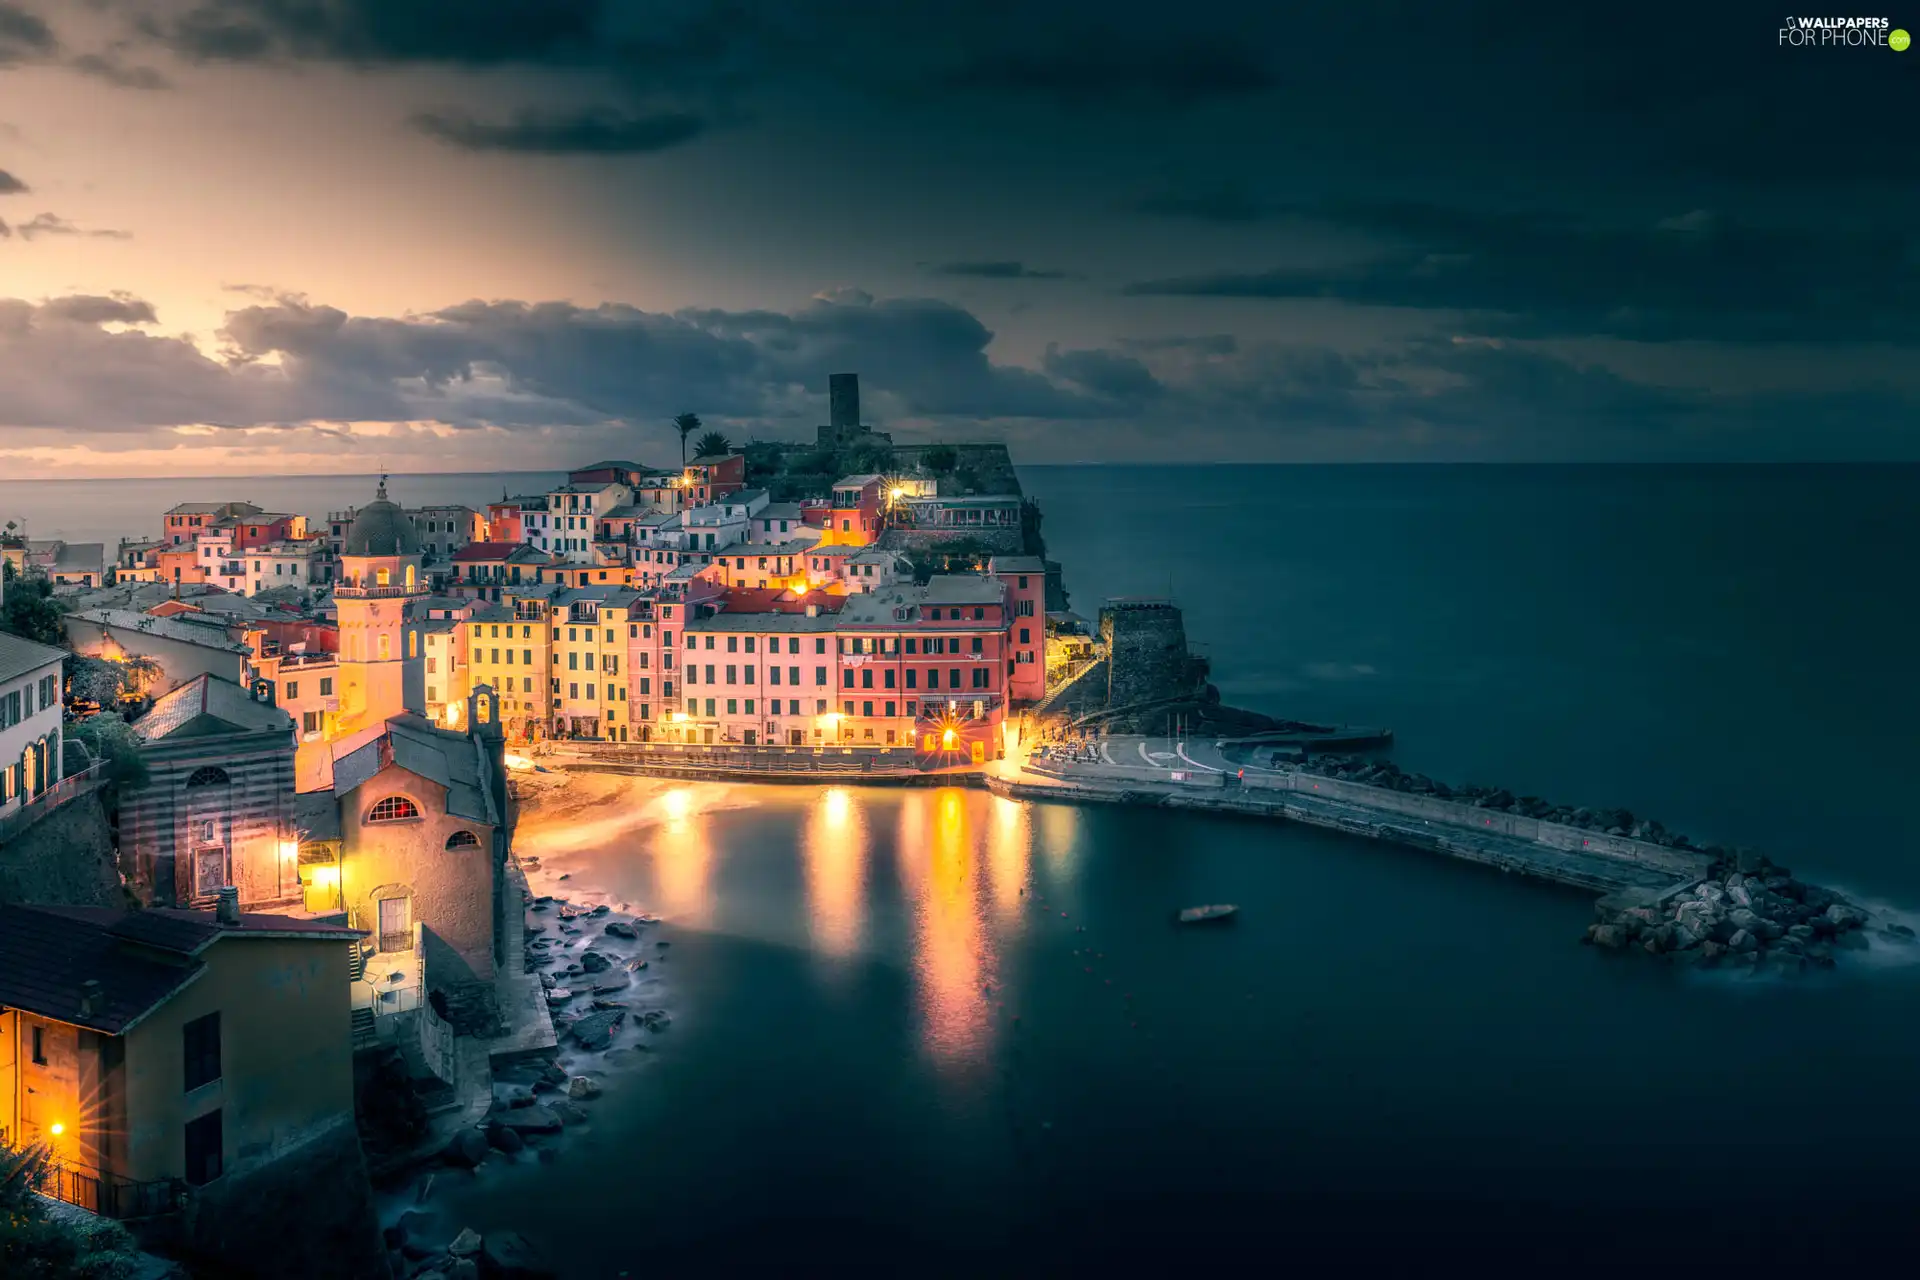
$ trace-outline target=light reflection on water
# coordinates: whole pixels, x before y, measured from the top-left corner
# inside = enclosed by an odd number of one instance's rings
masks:
[[[865,910],[863,901],[869,840],[865,810],[844,789],[834,788],[824,792],[809,807],[803,829],[802,849],[809,914],[809,932],[814,949],[835,960],[844,960],[859,951],[862,942]]]

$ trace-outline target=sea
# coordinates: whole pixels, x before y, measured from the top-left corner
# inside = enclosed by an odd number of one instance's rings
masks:
[[[616,1060],[569,1059],[605,1080],[587,1123],[540,1152],[439,1176],[421,1209],[440,1230],[517,1228],[572,1278],[692,1273],[1056,1276],[1177,1266],[1305,1273],[1470,1266],[1485,1271],[1791,1272],[1910,1261],[1920,1184],[1920,952],[1884,945],[1798,982],[1704,973],[1580,946],[1590,898],[1414,851],[1248,819],[1004,801],[975,791],[745,786],[586,779],[530,807],[518,839],[542,890],[659,913],[664,947],[652,969],[672,1027],[625,1034]],[[1911,921],[1920,904],[1920,685],[1914,678],[1920,467],[1089,466],[1020,468],[1077,611],[1091,618],[1108,595],[1172,595],[1227,702],[1293,718],[1390,725],[1403,767],[1574,805],[1623,806],[1704,841],[1757,846],[1802,875]],[[146,530],[173,501],[237,497],[319,513],[366,497],[368,478],[0,485],[0,514],[80,541]],[[534,487],[532,476],[394,477],[398,501],[477,501]],[[1183,931],[1170,921],[1181,906],[1237,902],[1232,925]]]

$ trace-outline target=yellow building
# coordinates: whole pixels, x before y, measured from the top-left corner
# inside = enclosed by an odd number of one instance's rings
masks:
[[[587,587],[561,592],[550,601],[552,731],[555,737],[584,737],[618,741],[640,740],[631,728],[627,686],[629,642],[628,625],[648,603],[647,598],[626,588]]]
[[[504,604],[477,604],[465,623],[469,687],[486,684],[498,691],[501,722],[510,741],[521,742],[546,739],[551,732],[552,714],[549,608],[547,600],[558,591],[555,587],[533,588],[534,595],[523,595],[508,587]]]
[[[49,1144],[63,1169],[54,1190],[63,1198],[106,1216],[131,1217],[172,1210],[184,1193],[272,1161],[321,1131],[351,1120],[354,1105],[349,1016],[349,953],[362,935],[336,924],[240,912],[231,897],[216,911],[0,906],[0,1140],[10,1145]]]
[[[384,478],[377,489],[376,500],[357,512],[341,552],[341,577],[333,592],[339,631],[339,664],[338,701],[333,737],[347,737],[404,712],[410,605],[428,595],[418,537],[402,508],[387,499]]]

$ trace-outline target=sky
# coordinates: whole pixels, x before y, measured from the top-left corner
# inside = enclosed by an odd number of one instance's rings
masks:
[[[831,372],[859,372],[866,419],[903,441],[1005,439],[1022,462],[1808,461],[1920,459],[1920,51],[1889,48],[1888,29],[1920,29],[1920,0],[1862,43],[1783,44],[1785,15],[1757,4],[1386,3],[1151,5],[1073,0],[916,5],[887,0],[0,0],[0,478],[537,469],[608,456],[664,463],[679,456],[670,417],[691,410],[732,440],[811,438]]]

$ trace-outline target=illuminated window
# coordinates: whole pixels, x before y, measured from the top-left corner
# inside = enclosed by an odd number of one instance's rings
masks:
[[[367,823],[394,822],[418,819],[421,814],[412,800],[404,796],[395,795],[383,798],[372,807],[366,819]]]
[[[376,585],[379,587],[386,587],[390,585],[390,570],[384,566],[376,570]]]
[[[196,769],[186,782],[187,787],[201,787],[228,784],[230,780],[228,774],[218,767],[208,766]]]
[[[478,838],[473,832],[463,829],[453,832],[446,841],[445,846],[448,851],[467,848],[476,848],[480,845]]]

